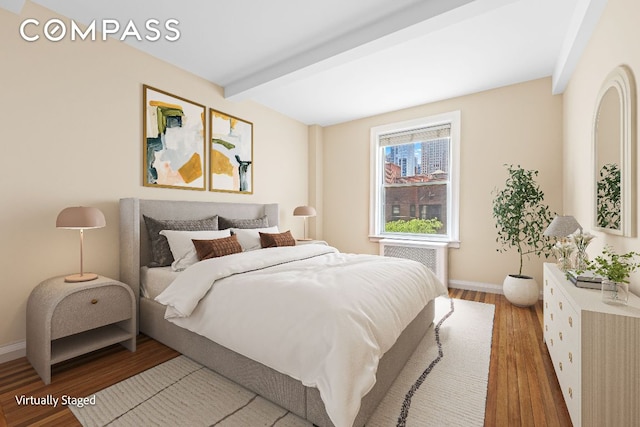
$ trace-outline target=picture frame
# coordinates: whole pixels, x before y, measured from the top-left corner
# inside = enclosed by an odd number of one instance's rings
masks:
[[[249,194],[253,194],[254,163],[253,158],[253,123],[243,119],[209,108],[209,160],[210,164],[209,175],[210,191]]]
[[[143,185],[147,187],[170,188],[206,191],[206,137],[205,133],[206,107],[181,97],[147,85],[143,85]]]

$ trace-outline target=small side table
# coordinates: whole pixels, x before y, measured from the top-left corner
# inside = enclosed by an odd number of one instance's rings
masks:
[[[48,279],[39,284],[31,293],[27,305],[27,329],[26,350],[27,358],[40,376],[45,384],[51,383],[51,365],[119,342],[131,351],[136,351],[136,300],[131,288],[124,283],[102,276],[92,281],[77,283],[67,283],[61,276]]]

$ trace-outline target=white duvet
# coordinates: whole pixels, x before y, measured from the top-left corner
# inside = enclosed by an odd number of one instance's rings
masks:
[[[329,416],[337,427],[351,426],[359,410],[361,398],[373,387],[379,359],[393,345],[400,334],[430,300],[447,291],[430,270],[419,263],[407,260],[369,255],[344,254],[327,245],[307,245],[264,249],[201,261],[188,268],[155,300],[168,306],[164,317],[178,325],[208,338],[232,350],[301,381],[304,385],[318,388]]]

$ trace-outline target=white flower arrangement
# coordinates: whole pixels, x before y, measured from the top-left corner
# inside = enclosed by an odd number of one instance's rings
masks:
[[[558,259],[568,259],[571,255],[575,249],[574,244],[570,242],[564,242],[558,241],[553,247],[554,253]]]
[[[595,237],[594,235],[588,232],[584,232],[580,229],[573,233],[568,236],[568,240],[574,245],[577,251],[573,268],[579,271],[586,270],[588,263],[588,256],[586,252],[586,249],[589,244]]]
[[[594,235],[588,232],[584,232],[580,229],[573,233],[568,236],[569,241],[573,243],[579,252],[584,252],[586,248],[589,244],[595,237]]]
[[[573,243],[566,241],[559,241],[554,245],[552,249],[557,259],[557,264],[559,268],[563,271],[568,271],[572,266],[571,255],[575,249],[575,247]]]

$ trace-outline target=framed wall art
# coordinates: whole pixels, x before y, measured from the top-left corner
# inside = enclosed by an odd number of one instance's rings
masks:
[[[217,191],[249,194],[253,194],[253,123],[215,110],[210,109],[210,135],[209,148],[210,170],[210,191]]]
[[[205,127],[206,107],[183,98],[143,84],[143,185],[149,187],[173,188],[197,190],[206,190],[205,153],[206,148]]]

